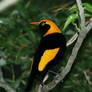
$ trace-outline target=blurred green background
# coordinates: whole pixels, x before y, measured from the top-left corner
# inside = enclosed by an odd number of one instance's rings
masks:
[[[34,55],[36,49],[39,43],[40,39],[40,33],[37,27],[36,27],[29,25],[29,22],[32,21],[39,21],[42,19],[49,19],[54,21],[59,27],[63,32],[67,40],[68,41],[76,32],[77,31],[75,26],[73,25],[76,24],[77,24],[80,29],[80,20],[78,14],[78,10],[76,6],[76,1],[74,0],[27,0],[20,0],[17,4],[11,7],[0,13],[0,66],[2,69],[5,80],[9,83],[11,87],[15,88],[17,91],[18,92],[23,92],[24,88],[26,85],[26,81],[30,72],[30,66],[32,62],[32,59]],[[92,29],[88,34],[82,45],[71,71],[66,78],[65,77],[63,84],[62,82],[57,85],[51,92],[92,92],[92,85],[89,85],[87,81],[83,72],[86,71],[88,76],[90,77],[90,81],[92,82]],[[84,4],[83,5],[85,10],[85,14],[86,20],[87,22],[92,16],[92,1],[90,0],[83,0]],[[74,45],[74,42],[72,45],[67,48],[66,54],[63,61],[62,62],[61,70],[63,69],[66,64],[71,53],[71,51]],[[1,88],[0,87],[0,92],[5,92],[5,90]],[[34,90],[33,88],[33,92],[35,92]]]

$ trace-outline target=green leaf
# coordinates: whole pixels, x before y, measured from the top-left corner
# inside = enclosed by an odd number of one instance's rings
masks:
[[[0,59],[0,66],[2,66],[6,65],[6,61],[4,59]]]
[[[84,9],[91,13],[92,13],[92,4],[87,3],[83,3]]]
[[[0,24],[9,24],[10,23],[11,25],[11,20],[8,18],[0,18]]]
[[[19,39],[19,43],[24,44],[30,44],[30,41],[26,38],[22,37],[24,38]]]
[[[76,4],[73,5],[73,6],[69,8],[70,13],[75,13],[73,12],[78,11],[78,9]]]
[[[18,88],[21,82],[21,79],[17,79],[15,83],[13,83],[13,87],[16,88]]]
[[[73,22],[78,18],[78,14],[72,14],[69,16],[68,17],[64,25],[63,30],[65,30],[68,26],[69,24]],[[85,17],[91,17],[92,15],[87,13],[86,12]]]
[[[37,40],[37,38],[34,32],[30,31],[29,33],[28,31],[28,35],[33,44],[35,44]]]
[[[92,15],[87,13],[83,15],[85,15],[85,17],[91,17]]]
[[[78,18],[78,14],[72,14],[69,16],[68,17],[64,25],[63,30],[65,30],[68,26],[69,24],[73,22]]]
[[[81,4],[83,5],[84,9],[91,13],[92,13],[92,4],[86,3]],[[75,3],[73,6],[69,8],[70,13],[74,13],[74,12],[78,11],[77,5]]]
[[[58,12],[63,10],[63,7],[61,7],[56,9],[52,12]]]

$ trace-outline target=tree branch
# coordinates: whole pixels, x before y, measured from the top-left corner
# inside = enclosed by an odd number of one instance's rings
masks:
[[[75,41],[78,37],[78,33],[76,33],[70,38],[69,42],[68,40],[66,46],[68,47],[70,45],[75,42]]]
[[[16,92],[14,89],[9,86],[10,85],[5,82],[0,81],[0,87],[4,88],[7,92]]]
[[[77,56],[79,50],[83,42],[83,41],[85,38],[88,32],[91,30],[92,26],[92,19],[90,22],[87,26],[86,28],[85,23],[85,21],[84,10],[81,3],[81,0],[76,0],[79,11],[80,18],[81,22],[81,30],[80,30],[78,38],[74,46],[71,54],[68,60],[68,62],[63,71],[58,75],[56,75],[56,78],[48,84],[43,86],[42,90],[40,91],[43,92],[47,92],[54,88],[59,82],[63,80],[70,71],[73,64]]]
[[[87,27],[86,27],[88,31],[90,31],[92,27],[92,19],[91,17],[90,22]]]
[[[4,88],[7,92],[16,92],[15,89],[11,88],[9,84],[4,80],[3,75],[1,68],[0,66],[0,87]]]
[[[7,8],[18,2],[20,0],[2,0],[0,3],[0,12],[1,12]]]
[[[90,86],[92,86],[92,82],[90,80],[90,76],[87,74],[88,70],[84,70],[83,72],[86,79],[86,80]]]
[[[81,25],[80,25],[82,29],[85,25],[85,21],[84,8],[83,9],[82,4],[81,0],[76,0],[79,11],[80,18],[81,22]]]

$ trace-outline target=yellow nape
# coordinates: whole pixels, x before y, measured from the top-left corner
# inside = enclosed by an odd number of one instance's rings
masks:
[[[42,36],[46,36],[50,34],[57,33],[61,33],[61,31],[57,26],[55,23],[50,20],[42,20],[39,22],[46,22],[46,24],[50,25],[50,29]]]
[[[57,54],[60,48],[56,48],[54,49],[46,50],[43,54],[43,55],[40,60],[38,67],[39,72],[40,71],[43,71],[48,63],[52,61],[50,60],[53,60]]]

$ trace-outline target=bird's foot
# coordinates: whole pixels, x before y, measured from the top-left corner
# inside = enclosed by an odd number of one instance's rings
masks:
[[[59,76],[60,76],[62,75],[58,73],[57,76],[54,77],[55,80],[59,80]],[[61,80],[60,83],[63,83],[63,80]]]

